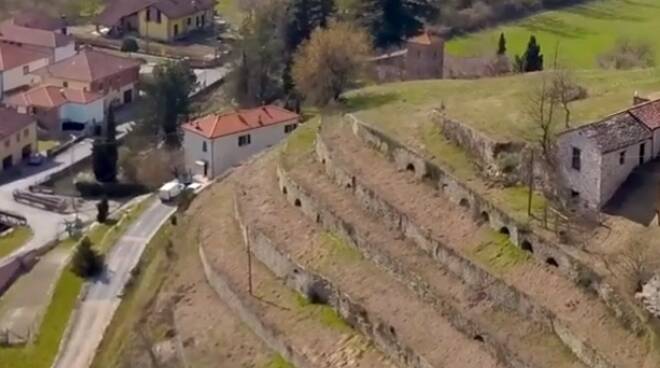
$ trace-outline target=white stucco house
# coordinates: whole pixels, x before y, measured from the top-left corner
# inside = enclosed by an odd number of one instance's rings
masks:
[[[270,147],[286,137],[289,133],[296,129],[299,122],[299,115],[295,113],[274,105],[269,105],[256,108],[209,115],[187,123],[183,125],[184,138],[183,143],[186,168],[195,176],[202,176],[212,178],[221,174],[229,168],[238,164],[258,152]]]
[[[609,116],[602,120],[562,132],[557,139],[558,156],[562,177],[575,201],[591,209],[601,209],[615,193],[636,167],[660,155],[660,99],[635,105],[627,110]]]
[[[0,23],[0,43],[13,45],[21,47],[25,49],[42,52],[48,55],[50,64],[56,62],[69,58],[76,54],[75,39],[70,35],[43,29],[31,28],[18,25],[11,19]]]
[[[20,113],[28,114],[35,117],[41,132],[52,137],[56,137],[64,131],[72,130],[81,131],[94,129],[98,125],[102,125],[105,118],[105,112],[103,95],[96,93],[77,89],[54,86],[38,86],[29,90],[8,96],[5,101],[6,105],[13,107]]]
[[[20,88],[29,86],[38,82],[39,78],[31,73],[33,71],[48,65],[49,59],[47,54],[37,50],[26,49],[15,45],[0,43],[0,100],[2,100],[7,93]]]

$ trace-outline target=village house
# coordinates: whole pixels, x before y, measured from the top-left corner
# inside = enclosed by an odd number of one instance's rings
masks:
[[[110,27],[109,35],[119,37],[127,33],[135,32],[141,37],[167,42],[183,38],[195,31],[206,29],[213,24],[215,0],[114,0],[108,2],[105,8],[97,18],[95,23],[100,26]]]
[[[15,108],[20,113],[32,115],[36,119],[42,136],[47,136],[51,138],[58,138],[63,132],[74,131],[91,131],[104,122],[105,112],[102,94],[86,91],[79,89],[65,88],[54,86],[37,86],[27,91],[18,93],[7,98],[6,105]]]
[[[443,79],[444,50],[444,40],[439,36],[425,30],[424,32],[407,40],[405,48],[375,57],[371,60],[374,65],[378,79],[383,80],[406,80],[429,79]]]
[[[601,209],[615,193],[636,167],[660,155],[660,99],[635,105],[627,110],[611,115],[600,121],[562,132],[557,138],[558,153],[563,179],[575,201],[591,209]]]
[[[140,62],[136,60],[117,56],[89,48],[83,48],[75,56],[47,66],[34,72],[41,77],[43,86],[55,86],[66,89],[76,89],[95,94],[102,95],[105,109],[112,104],[116,106],[131,103],[137,95],[137,85],[139,77]]]
[[[49,62],[49,56],[41,51],[25,48],[10,44],[4,44],[0,43],[0,101],[4,98],[7,93],[37,83],[39,79],[30,72],[46,66]]]
[[[186,167],[193,176],[199,175],[212,178],[221,174],[231,167],[236,165],[252,155],[275,144],[284,138],[298,126],[299,116],[292,112],[274,105],[269,105],[262,107],[219,114],[212,114],[187,123],[183,125],[184,136],[183,143]]]
[[[37,51],[48,55],[49,61],[51,63],[57,62],[73,56],[76,51],[74,38],[70,35],[52,31],[26,27],[15,24],[13,20],[9,19],[0,23],[0,43],[15,45],[33,51]]]
[[[0,168],[0,172],[6,171],[26,159],[30,157],[31,153],[36,151],[37,145],[37,133],[36,122],[31,116],[19,113],[10,109],[0,107],[0,160],[3,162]]]

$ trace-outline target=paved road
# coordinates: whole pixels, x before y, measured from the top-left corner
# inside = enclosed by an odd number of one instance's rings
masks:
[[[121,301],[120,295],[126,283],[129,279],[132,270],[138,262],[148,242],[155,234],[166,219],[175,211],[175,207],[156,202],[142,214],[119,240],[107,257],[107,271],[104,276],[88,285],[88,291],[76,315],[71,327],[71,333],[68,340],[62,342],[63,346],[58,359],[52,367],[58,368],[88,368],[91,364],[105,331]]]

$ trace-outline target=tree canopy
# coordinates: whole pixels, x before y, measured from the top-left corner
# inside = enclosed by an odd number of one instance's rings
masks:
[[[435,19],[439,13],[439,9],[434,2],[427,0],[359,0],[359,9],[356,15],[358,23],[368,30],[374,39],[374,46],[381,48],[399,44],[407,38],[420,32],[423,27],[423,22]]]
[[[118,156],[118,142],[116,138],[116,126],[114,110],[112,106],[108,109],[106,119],[105,134],[95,137],[92,148],[92,165],[96,180],[102,182],[112,182],[116,181],[118,170],[117,164]]]

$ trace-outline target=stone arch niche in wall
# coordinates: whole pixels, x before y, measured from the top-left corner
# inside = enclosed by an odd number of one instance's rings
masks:
[[[406,167],[406,170],[411,172],[415,173],[415,167],[413,163],[408,163]]]
[[[299,207],[301,207],[301,203],[300,199],[296,198],[294,202],[294,206]]]
[[[530,241],[528,240],[524,240],[521,244],[521,249],[530,253],[534,253],[533,247]]]
[[[551,257],[548,257],[546,260],[546,264],[547,264],[553,267],[559,267],[559,265],[555,258]]]
[[[486,211],[482,211],[480,215],[480,219],[483,223],[488,224],[490,220],[490,217],[488,212]]]
[[[459,205],[464,208],[469,208],[470,204],[469,200],[467,198],[463,198],[459,201]]]
[[[286,195],[288,191],[287,192],[287,188],[288,187],[284,186],[282,188],[282,192],[285,196]]]
[[[484,342],[484,339],[482,335],[478,334],[473,337],[474,340],[480,342]]]
[[[499,233],[507,236],[508,238],[510,235],[510,231],[508,227],[504,226],[500,228]]]

